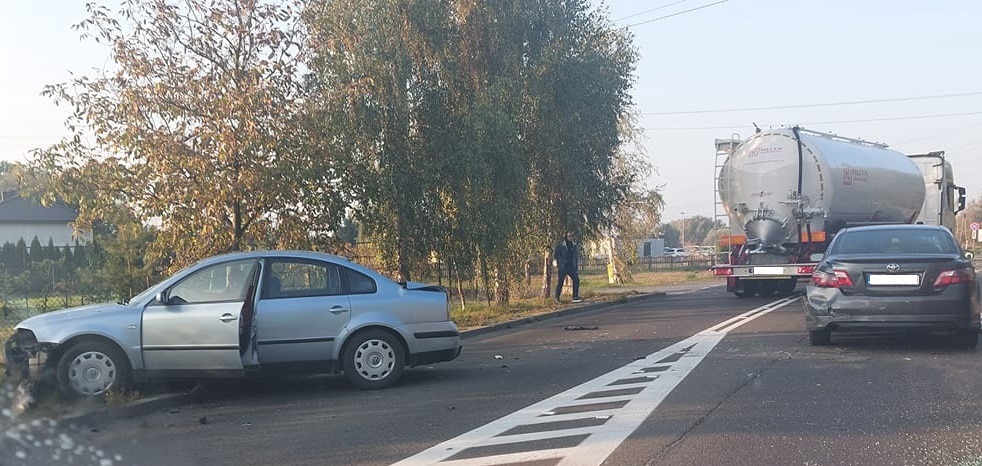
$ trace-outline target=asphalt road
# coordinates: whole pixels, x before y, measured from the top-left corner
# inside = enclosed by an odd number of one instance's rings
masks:
[[[464,352],[457,361],[407,370],[397,387],[381,391],[359,391],[337,376],[236,380],[209,384],[197,402],[147,415],[100,423],[72,433],[76,443],[98,449],[116,465],[371,465],[444,463],[448,465],[506,464],[715,465],[906,465],[982,465],[982,353],[953,347],[941,338],[877,335],[833,337],[833,347],[809,346],[799,301],[776,298],[737,299],[720,288],[671,288],[666,296],[531,324],[466,339]]]

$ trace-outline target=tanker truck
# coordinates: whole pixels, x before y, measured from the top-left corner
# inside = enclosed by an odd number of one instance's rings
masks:
[[[954,228],[955,213],[964,208],[964,189],[954,185],[950,163],[944,160],[944,152],[908,156],[880,144],[792,127],[760,131],[743,141],[729,140],[724,162],[717,167],[717,204],[722,206],[734,234],[716,236],[725,257],[711,269],[716,277],[726,277],[728,291],[739,297],[762,296],[792,292],[800,281],[810,279],[820,257],[837,230],[850,226],[923,222]],[[717,140],[717,152],[721,153],[721,140]]]

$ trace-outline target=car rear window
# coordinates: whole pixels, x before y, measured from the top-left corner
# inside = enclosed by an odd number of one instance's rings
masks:
[[[342,275],[347,283],[347,290],[348,294],[371,294],[377,292],[377,287],[375,281],[366,275],[348,268],[342,266]]]
[[[959,250],[951,235],[944,231],[938,230],[910,229],[889,229],[885,230],[853,231],[842,234],[838,237],[832,252],[839,254],[936,254],[940,253],[949,254],[958,254]]]

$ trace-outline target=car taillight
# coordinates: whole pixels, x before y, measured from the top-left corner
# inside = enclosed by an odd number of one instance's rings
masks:
[[[713,274],[719,276],[729,276],[733,274],[733,269],[731,268],[714,268],[713,270]]]
[[[963,270],[949,270],[941,272],[933,285],[936,290],[942,289],[950,285],[962,283],[971,283],[974,279],[974,274],[967,270],[961,269]]]
[[[832,288],[849,287],[853,286],[853,282],[845,270],[835,270],[829,274],[829,272],[815,271],[812,277],[811,281],[813,285],[820,287]]]

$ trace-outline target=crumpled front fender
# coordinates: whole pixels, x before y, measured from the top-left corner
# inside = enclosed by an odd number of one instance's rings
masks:
[[[50,355],[59,345],[52,343],[38,343],[33,332],[25,329],[19,329],[5,344],[4,350],[6,359],[5,374],[16,380],[37,381],[41,378]]]

